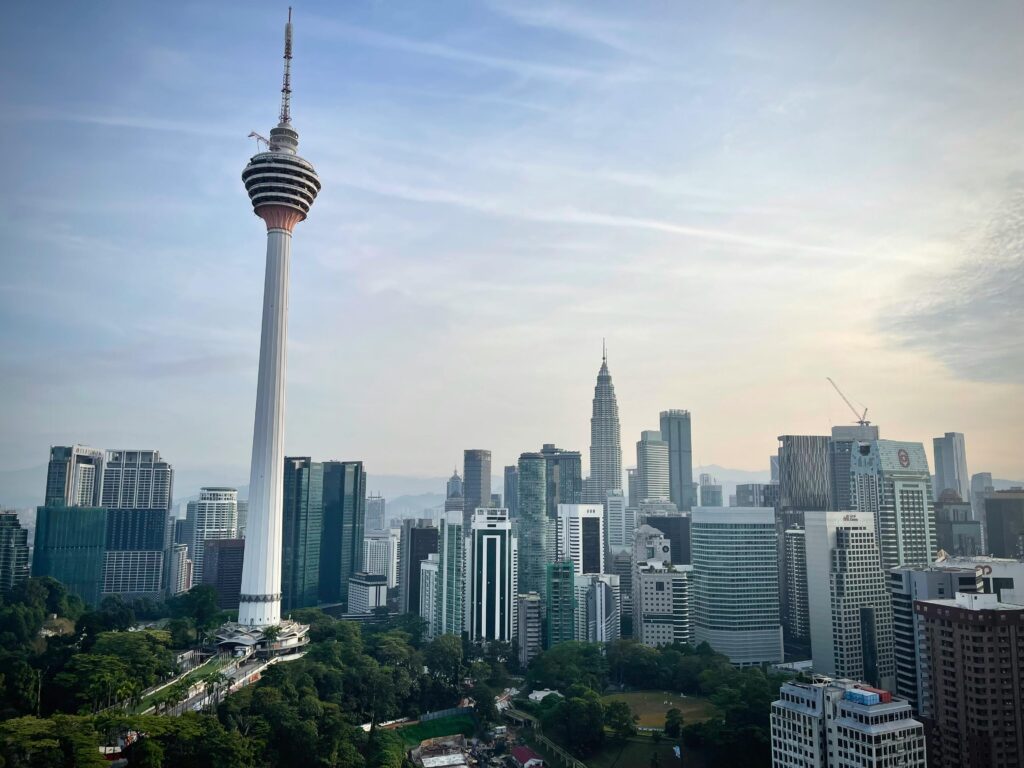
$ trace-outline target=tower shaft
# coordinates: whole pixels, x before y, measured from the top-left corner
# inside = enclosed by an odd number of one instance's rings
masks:
[[[260,353],[249,493],[246,551],[243,566],[238,622],[243,625],[260,626],[276,625],[280,622],[284,447],[285,391],[287,313],[291,233],[286,228],[268,226],[266,264]]]

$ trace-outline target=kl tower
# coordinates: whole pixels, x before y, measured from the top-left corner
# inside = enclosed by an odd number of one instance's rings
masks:
[[[292,40],[291,8],[285,30],[284,71],[279,123],[271,131],[266,150],[253,156],[241,175],[256,215],[266,223],[267,245],[260,353],[250,477],[248,518],[237,624],[226,626],[219,636],[224,643],[259,648],[270,653],[286,653],[305,643],[307,627],[281,619],[283,471],[284,465],[285,385],[287,318],[290,251],[294,226],[305,219],[321,186],[312,164],[297,155],[298,135],[290,116]],[[272,626],[277,628],[268,639],[261,630]]]

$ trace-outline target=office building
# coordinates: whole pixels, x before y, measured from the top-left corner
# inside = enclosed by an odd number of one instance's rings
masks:
[[[240,538],[210,540],[206,543],[205,558],[204,583],[214,587],[217,593],[217,606],[222,610],[238,610],[245,548],[245,540]]]
[[[76,444],[72,446],[51,446],[44,498],[44,506],[79,506],[96,507],[101,506],[101,497],[104,451]]]
[[[769,468],[770,482],[778,485],[780,479],[779,458],[777,454],[769,456]]]
[[[636,467],[631,467],[626,469],[627,481],[627,485],[626,494],[628,507],[636,508],[639,502],[638,477],[638,471]]]
[[[190,553],[193,546],[194,530],[194,515],[187,512],[186,517],[173,520],[173,527],[172,540],[173,544],[184,544]]]
[[[461,511],[447,513],[440,523],[438,547],[439,559],[436,603],[439,617],[437,628],[437,634],[452,634],[460,637],[465,629],[466,553],[466,540],[462,523]]]
[[[723,487],[717,480],[708,474],[705,473],[700,475],[699,492],[701,507],[723,507]]]
[[[307,457],[285,457],[284,465],[282,539],[281,562],[281,609],[286,613],[297,608],[314,606],[318,604],[323,511],[324,465]]]
[[[690,602],[693,567],[672,565],[670,543],[661,532],[644,524],[637,532],[634,544],[633,565],[630,583],[633,638],[642,644],[654,647],[675,643],[694,644]]]
[[[106,452],[102,474],[101,506],[111,509],[162,509],[168,512],[172,507],[173,484],[173,467],[162,459],[158,451],[146,450],[111,450]]]
[[[986,539],[990,554],[997,557],[1024,559],[1024,488],[1013,488],[1008,490],[996,491],[984,498],[984,511],[986,530]]]
[[[518,658],[521,668],[525,669],[529,664],[543,650],[543,616],[544,612],[543,603],[539,594],[534,592],[517,595],[518,638]]]
[[[558,504],[581,504],[583,499],[582,461],[580,452],[556,448],[553,444],[544,444],[540,452],[545,461],[546,497],[548,519],[555,519],[557,515]]]
[[[365,528],[366,532],[379,532],[387,529],[386,512],[386,499],[379,494],[370,493],[365,500]]]
[[[934,506],[937,549],[955,556],[974,556],[984,554],[982,546],[982,525],[980,521],[973,518],[973,511],[970,502],[960,501],[956,491],[946,489]]]
[[[1000,602],[1024,606],[1024,561],[1013,558],[999,558],[987,556],[965,557],[953,557],[942,551],[934,563],[935,567],[958,568],[974,568],[978,571],[984,593],[996,595]]]
[[[857,452],[851,456],[852,476],[852,509],[873,514],[882,566],[885,570],[902,565],[924,565],[932,562],[937,551],[931,481],[923,444],[888,440],[877,440],[867,443],[859,443]]]
[[[425,623],[425,635],[428,640],[441,635],[441,616],[439,600],[440,594],[439,580],[440,566],[440,555],[432,552],[420,565],[420,587],[419,614]]]
[[[192,562],[188,555],[188,546],[183,543],[173,543],[170,549],[168,587],[168,595],[172,597],[181,594],[190,590],[192,586]]]
[[[69,507],[61,505],[38,507],[37,512],[31,571],[33,577],[51,577],[62,583],[70,592],[77,595],[89,606],[98,608],[101,596],[107,533],[107,509],[94,507]]]
[[[238,625],[254,628],[280,625],[282,586],[295,588],[294,580],[283,575],[282,549],[294,553],[294,544],[283,541],[284,487],[286,480],[284,449],[285,413],[285,373],[289,268],[292,234],[295,225],[306,218],[321,185],[312,165],[297,155],[298,135],[290,120],[290,64],[292,56],[292,27],[289,19],[286,30],[283,101],[278,125],[271,130],[267,151],[252,156],[242,175],[254,212],[267,226],[267,250],[262,313],[262,324],[249,493],[248,521],[246,527],[247,553],[244,564]],[[288,626],[280,642],[289,644],[303,640],[303,631]],[[315,600],[315,592],[304,588],[303,595],[291,594],[304,602],[308,596]]]
[[[505,506],[509,511],[510,518],[514,520],[518,518],[518,467],[515,465],[509,465],[504,467],[503,481],[503,490]]]
[[[669,455],[669,445],[663,438],[659,431],[646,430],[641,433],[641,438],[636,444],[637,466],[637,491],[640,500],[653,499],[670,500]]]
[[[927,671],[922,677],[932,704],[928,733],[929,765],[941,768],[992,768],[1024,765],[1024,607],[999,602],[995,595],[957,593],[952,599],[915,602],[915,611],[923,621],[922,665]]]
[[[833,427],[828,447],[829,499],[828,510],[841,511],[852,509],[853,504],[851,486],[852,456],[859,448],[859,444],[879,440],[879,427],[867,424],[843,425]]]
[[[933,438],[933,452],[935,475],[933,487],[934,500],[938,501],[944,490],[954,490],[961,499],[969,501],[971,490],[966,459],[965,439],[963,433],[947,432],[941,437]]]
[[[895,698],[888,692],[848,680],[835,680],[824,678],[809,682],[787,682],[781,686],[779,698],[771,706],[771,747],[773,768],[925,768],[927,762],[924,725],[913,717],[908,701]]]
[[[957,592],[974,593],[983,591],[981,568],[976,566],[958,567],[932,565],[928,566],[905,566],[892,569],[888,574],[888,586],[892,603],[895,670],[895,692],[909,702],[917,715],[930,718],[932,711],[931,701],[927,698],[928,692],[923,684],[919,649],[922,643],[923,633],[921,618],[914,610],[915,600],[952,599]]]
[[[323,463],[322,528],[319,563],[318,594],[320,602],[347,604],[349,580],[358,571],[366,571],[362,558],[365,535],[365,491],[366,475],[361,461],[331,461]]]
[[[689,510],[698,504],[693,494],[693,482],[691,420],[690,412],[686,410],[673,409],[660,412],[660,431],[663,439],[669,445],[669,497],[679,510]]]
[[[646,512],[640,515],[640,524],[649,526],[656,529],[662,533],[671,545],[671,553],[670,562],[674,565],[691,565],[691,518],[690,513],[667,510]]]
[[[170,548],[168,510],[162,508],[152,509],[107,509],[106,538],[104,555],[102,595],[117,595],[128,601],[143,598],[160,601],[165,591],[165,561]]]
[[[892,608],[884,574],[879,567],[879,555],[873,515],[863,512],[814,511],[805,513],[806,572],[813,669],[818,674],[862,680],[892,691],[895,675],[892,626]]]
[[[995,492],[991,473],[977,473],[971,476],[971,494],[970,498],[973,514],[973,519],[981,522],[983,529],[983,537],[985,537],[984,500],[987,495]],[[987,546],[983,546],[983,551],[987,551]]]
[[[774,508],[778,502],[778,483],[749,483],[736,485],[736,506],[745,507],[767,507]]]
[[[576,573],[572,562],[568,560],[546,564],[546,605],[547,613],[545,631],[545,648],[551,648],[563,642],[575,640],[575,625],[577,613],[576,604],[575,579]]]
[[[469,631],[471,640],[511,642],[516,632],[515,613],[515,599],[518,593],[516,581],[517,571],[517,545],[507,510],[483,508],[473,514],[467,570],[469,585]]]
[[[779,508],[785,510],[824,510],[828,508],[829,498],[829,484],[828,461],[830,438],[826,436],[782,435],[778,437],[779,493]]]
[[[558,504],[557,515],[556,550],[555,559],[559,561],[572,560],[576,574],[605,573],[605,540],[603,523],[604,511],[603,506],[598,504]]]
[[[361,572],[357,572],[351,577],[348,590],[349,596],[348,614],[368,614],[379,608],[387,608],[387,585],[384,577],[379,575],[372,575]]]
[[[608,492],[604,508],[605,512],[604,525],[607,544],[610,552],[616,552],[631,549],[636,526],[636,509],[627,506],[627,501],[621,489],[613,489]]]
[[[488,507],[491,496],[491,454],[490,450],[474,449],[464,450],[463,497],[463,520],[464,530],[469,530],[471,526],[471,521],[476,509]]]
[[[800,528],[791,528],[784,532],[785,542],[784,580],[788,586],[787,601],[783,605],[782,620],[786,638],[796,641],[804,641],[810,638],[810,623],[807,568],[806,531]]]
[[[521,593],[536,592],[543,598],[546,594],[545,565],[555,558],[555,536],[557,520],[548,516],[547,492],[548,486],[546,475],[548,466],[546,458],[541,453],[524,453],[519,457],[517,473],[518,480],[517,499],[518,510],[517,531],[519,538],[519,586]]]
[[[590,458],[590,477],[588,478],[586,503],[603,504],[610,489],[622,488],[622,456],[618,407],[611,375],[608,368],[606,352],[603,351],[602,362],[597,378],[592,406]]]
[[[236,489],[224,487],[207,487],[201,489],[198,500],[188,502],[186,519],[179,532],[176,522],[175,537],[191,535],[188,541],[189,553],[193,563],[193,575],[198,583],[204,583],[205,551],[207,541],[223,539],[233,539],[239,536],[237,524],[238,502]]]
[[[734,664],[743,665],[781,662],[783,658],[782,629],[780,621],[777,536],[773,510],[751,508],[711,509],[699,507],[692,511],[691,540],[693,572],[692,607],[694,643],[706,642],[717,651],[728,656]]]
[[[388,589],[396,589],[398,585],[399,536],[390,531],[368,533],[363,543],[363,571],[370,575],[384,575]]]
[[[617,641],[621,636],[620,618],[619,577],[613,574],[575,574],[574,585],[576,614],[574,622],[576,640],[581,642],[602,643]]]
[[[402,521],[399,563],[400,574],[399,583],[400,597],[399,604],[401,613],[419,614],[420,579],[420,563],[430,555],[438,551],[438,537],[439,529],[428,520],[422,519],[417,520],[407,519]]]
[[[0,514],[0,595],[7,593],[24,582],[29,577],[29,561],[28,532],[21,525],[16,512],[3,510]]]

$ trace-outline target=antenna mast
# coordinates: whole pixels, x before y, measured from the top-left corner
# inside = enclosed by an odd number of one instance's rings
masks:
[[[290,80],[290,68],[292,56],[292,29],[291,18],[292,8],[289,6],[288,17],[285,32],[284,65],[283,85],[281,90],[282,94],[281,110],[280,115],[280,123],[285,124],[290,123],[290,97],[291,93]]]

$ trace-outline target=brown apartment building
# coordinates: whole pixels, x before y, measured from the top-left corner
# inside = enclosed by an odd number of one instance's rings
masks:
[[[999,603],[996,595],[957,593],[954,599],[918,601],[914,605],[925,637],[920,662],[923,689],[928,689],[933,703],[932,717],[926,720],[929,768],[1024,768],[1024,606]]]

